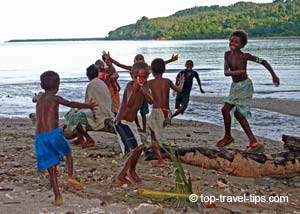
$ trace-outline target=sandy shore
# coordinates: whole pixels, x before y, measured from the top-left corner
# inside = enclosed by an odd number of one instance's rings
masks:
[[[277,99],[271,99],[267,98],[265,99],[253,99],[253,108],[258,108],[281,113],[295,116],[300,117],[300,101],[283,100]],[[206,103],[223,104],[223,97],[191,97],[191,100],[194,101]]]
[[[83,191],[73,192],[63,187],[66,179],[65,164],[61,163],[58,168],[59,180],[64,201],[63,206],[58,208],[52,205],[53,195],[49,182],[47,172],[40,173],[36,171],[36,164],[34,154],[34,127],[29,119],[0,119],[1,126],[0,141],[1,148],[0,153],[0,208],[1,212],[8,214],[13,213],[129,213],[128,208],[134,213],[183,213],[182,207],[177,209],[173,201],[161,201],[157,199],[140,197],[136,193],[137,188],[165,191],[171,191],[175,184],[174,169],[168,159],[165,169],[152,168],[152,161],[144,161],[142,157],[136,169],[145,182],[141,185],[127,186],[120,186],[113,184],[114,177],[122,166],[124,158],[120,156],[120,149],[115,135],[101,132],[90,132],[96,141],[96,146],[85,150],[78,146],[71,145],[73,153],[75,174],[85,187]],[[207,170],[191,166],[183,165],[192,175],[194,191],[213,196],[254,194],[260,196],[280,195],[289,197],[289,203],[224,203],[216,202],[216,208],[210,209],[204,208],[207,213],[274,213],[274,209],[279,213],[292,213],[300,210],[300,196],[294,188],[299,188],[299,178],[275,180],[268,178],[242,178],[221,174],[213,170]],[[223,134],[223,127],[200,122],[179,120],[173,120],[172,125],[166,128],[166,136],[168,141],[181,147],[192,146],[200,146],[214,148],[217,141]],[[244,149],[248,143],[247,138],[244,133],[234,130],[233,135],[237,141],[230,148]],[[258,139],[265,144],[267,154],[282,150],[282,143],[260,138]],[[187,213],[197,213],[190,204]],[[227,184],[219,185],[217,181],[223,178]],[[141,203],[146,203],[145,207],[139,207]],[[203,211],[199,204],[198,208]]]

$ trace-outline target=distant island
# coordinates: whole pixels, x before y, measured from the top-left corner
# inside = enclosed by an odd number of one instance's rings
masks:
[[[209,6],[195,7],[179,11],[170,16],[150,19],[144,16],[134,24],[123,26],[109,32],[107,40],[175,40],[198,39],[208,39],[227,38],[232,31],[238,29],[242,29],[246,31],[250,37],[275,37],[300,36],[300,0],[275,0],[271,3],[265,3],[239,2],[230,6]]]
[[[45,39],[15,39],[7,41],[5,42],[49,42],[66,41],[95,41],[106,40],[106,38],[98,38],[94,37],[96,38],[61,38]]]

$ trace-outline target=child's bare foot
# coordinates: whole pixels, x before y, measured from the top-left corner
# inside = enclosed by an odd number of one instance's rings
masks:
[[[82,148],[92,147],[95,146],[95,143],[93,139],[88,139],[90,140],[86,141],[82,144]]]
[[[231,136],[224,136],[224,138],[218,141],[217,145],[215,146],[220,147],[224,147],[232,143],[234,140]]]
[[[115,184],[123,184],[132,185],[131,181],[129,181],[126,177],[118,176],[117,176],[114,181]]]
[[[61,197],[59,197],[55,199],[56,200],[51,203],[56,206],[61,206],[63,202]]]
[[[165,162],[163,161],[158,161],[152,164],[153,167],[159,167],[161,168],[165,167]]]
[[[136,172],[132,170],[132,171],[129,172],[129,175],[132,180],[136,183],[142,183],[142,179],[138,176]]]
[[[83,190],[83,188],[84,188],[82,184],[79,183],[79,182],[72,178],[68,178],[67,181],[68,184],[72,185],[75,189],[79,190]]]
[[[253,143],[250,143],[250,146],[247,146],[246,152],[253,153],[264,153],[265,149],[264,151],[264,145],[262,144],[258,141],[257,141]]]

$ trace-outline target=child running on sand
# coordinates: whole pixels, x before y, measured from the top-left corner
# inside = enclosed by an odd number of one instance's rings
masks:
[[[56,95],[59,89],[60,79],[58,74],[53,71],[46,71],[40,76],[41,86],[45,91],[44,93],[40,93],[37,98],[36,111],[37,120],[36,123],[35,150],[37,162],[37,167],[39,171],[46,169],[49,171],[51,185],[53,189],[55,197],[54,205],[58,206],[62,205],[62,198],[58,186],[56,166],[66,155],[68,170],[68,177],[67,182],[79,190],[83,188],[79,182],[72,178],[73,174],[73,163],[70,146],[64,136],[62,130],[58,128],[59,118],[58,119],[59,104],[61,104],[73,108],[89,108],[93,110],[97,105],[94,103],[79,103],[66,100],[60,96]]]
[[[278,86],[280,83],[279,79],[268,62],[258,57],[254,56],[249,53],[244,53],[240,50],[247,44],[247,34],[242,31],[234,31],[229,38],[229,45],[230,51],[225,52],[224,59],[224,72],[225,76],[231,76],[233,82],[232,83],[230,91],[229,96],[224,99],[225,104],[222,109],[223,119],[224,119],[225,133],[224,137],[217,144],[218,147],[223,147],[233,142],[234,140],[231,134],[231,114],[238,120],[249,139],[250,143],[246,150],[247,152],[251,152],[255,153],[264,151],[263,145],[257,140],[253,134],[246,118],[252,115],[251,114],[250,110],[253,92],[253,86],[252,82],[248,77],[246,67],[247,69],[247,61],[251,61],[262,64],[270,73],[272,77],[274,86]]]
[[[172,118],[180,114],[183,114],[187,107],[189,102],[190,94],[193,84],[193,80],[194,78],[197,80],[201,93],[205,93],[202,88],[200,79],[198,74],[196,71],[192,70],[193,66],[193,61],[191,60],[187,60],[185,64],[186,69],[182,71],[179,72],[176,79],[176,85],[179,85],[179,79],[181,75],[183,75],[185,79],[185,80],[182,91],[176,94],[175,107],[177,109],[173,115],[172,114]]]
[[[152,93],[153,99],[153,108],[150,116],[149,123],[153,148],[158,158],[158,162],[153,165],[159,167],[164,167],[165,165],[160,150],[159,144],[163,142],[162,132],[167,120],[171,118],[171,112],[169,108],[169,96],[170,88],[177,92],[181,92],[183,87],[184,79],[183,75],[181,75],[178,81],[180,82],[179,87],[175,86],[172,81],[166,78],[163,78],[163,74],[165,71],[165,63],[163,59],[157,58],[152,61],[151,66],[152,72],[154,79],[149,81],[149,87]]]
[[[142,105],[140,109],[140,113],[142,118],[142,129],[140,126],[138,119],[138,117],[136,117],[135,121],[137,125],[139,130],[143,132],[146,132],[147,120],[146,116],[149,112],[149,108],[148,103],[144,100]],[[106,58],[111,60],[111,62],[117,66],[129,71],[130,73],[132,69],[132,66],[122,64],[117,61],[110,56],[109,51],[107,54],[104,50],[103,52],[103,56]],[[144,56],[141,54],[137,54],[134,58],[134,63],[139,62],[145,62]],[[178,60],[178,55],[172,55],[172,57],[168,60],[165,61],[165,64],[167,64],[175,61]]]
[[[148,103],[152,104],[153,102],[152,96],[148,88],[147,79],[149,75],[149,68],[147,64],[143,62],[138,62],[133,65],[132,72],[132,76],[133,80],[128,83],[125,88],[123,98],[120,109],[116,117],[115,122],[115,127],[119,140],[121,147],[123,152],[128,153],[132,149],[134,149],[127,159],[120,173],[116,176],[115,183],[121,184],[125,183],[129,185],[132,184],[130,180],[127,179],[128,174],[132,180],[136,183],[142,182],[138,176],[135,170],[137,162],[143,149],[143,146],[141,142],[140,134],[139,134],[136,126],[133,122],[135,119],[137,112],[141,106],[144,99],[146,99]],[[129,174],[126,172],[129,171]]]

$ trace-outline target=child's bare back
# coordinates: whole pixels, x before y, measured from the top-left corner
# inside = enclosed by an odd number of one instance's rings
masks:
[[[58,115],[59,103],[55,100],[57,100],[56,95],[49,93],[41,93],[38,98],[36,106],[37,120],[37,133],[40,133],[49,131],[54,129],[58,127]]]

